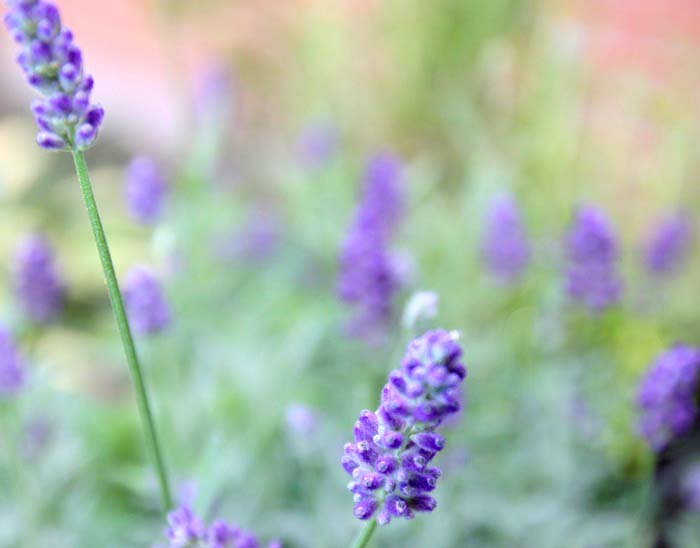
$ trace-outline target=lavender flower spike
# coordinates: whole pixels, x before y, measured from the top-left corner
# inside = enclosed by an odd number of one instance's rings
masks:
[[[514,198],[509,195],[503,195],[495,199],[490,205],[486,223],[486,230],[482,246],[482,251],[486,267],[497,280],[506,283],[511,283],[521,276],[528,264],[530,257],[530,251],[525,229],[518,206]]]
[[[688,432],[698,417],[698,391],[700,384],[700,349],[679,345],[661,354],[642,379],[638,392],[637,401],[641,414],[639,424],[639,430],[654,450],[661,451],[674,439]]]
[[[126,175],[125,196],[128,210],[131,217],[142,224],[152,224],[162,212],[164,199],[167,189],[166,183],[154,161],[147,157],[141,156],[133,159],[129,165]]]
[[[182,505],[168,514],[168,526],[165,532],[169,548],[258,548],[260,545],[256,537],[251,533],[221,520],[215,521],[211,526],[206,527],[203,521],[186,505]],[[270,542],[269,547],[281,548],[281,542]]]
[[[646,245],[644,256],[644,263],[651,276],[660,277],[677,272],[682,266],[689,253],[692,241],[692,225],[687,217],[680,215],[675,215],[662,220],[653,230]]]
[[[389,249],[390,239],[401,212],[401,193],[400,189],[401,169],[399,162],[391,155],[381,155],[372,159],[367,167],[362,199],[355,213],[355,217],[342,247],[337,285],[337,290],[341,299],[353,307],[353,315],[349,323],[349,330],[351,334],[370,339],[381,335],[393,313],[393,298],[399,286],[398,274]]]
[[[428,332],[410,343],[400,368],[391,372],[387,383],[382,390],[380,408],[375,412],[363,410],[354,426],[354,441],[345,445],[342,465],[351,478],[347,488],[354,494],[354,516],[362,521],[375,518],[380,525],[388,524],[393,518],[413,519],[415,512],[430,512],[436,508],[436,502],[430,493],[434,490],[441,471],[429,463],[444,447],[444,438],[436,431],[443,420],[460,410],[460,385],[468,372],[461,361],[462,350],[458,343],[456,334],[442,330]]]
[[[622,285],[616,266],[619,254],[617,240],[608,221],[602,212],[592,206],[584,206],[578,210],[566,239],[567,264],[567,291],[570,297],[594,312],[601,311],[620,300],[622,289]]]
[[[22,386],[24,379],[24,375],[22,363],[19,352],[9,331],[0,326],[0,396],[9,395],[14,393]]]
[[[4,20],[11,37],[22,47],[17,59],[29,82],[44,98],[33,101],[32,110],[40,130],[37,136],[37,143],[44,148],[60,150],[85,150],[93,144],[103,119],[104,112],[101,107],[90,102],[93,80],[84,70],[81,50],[73,43],[73,33],[62,25],[58,9],[53,3],[43,0],[7,0],[8,9]]]
[[[170,308],[167,302],[159,281],[151,270],[142,266],[136,266],[129,270],[125,277],[123,293],[127,314],[134,331],[140,334],[153,334],[163,330],[169,325],[171,318]]]
[[[28,235],[21,240],[16,250],[14,260],[14,292],[17,300],[23,312],[32,322],[45,323],[50,321],[60,314],[62,308],[64,296],[64,286],[55,265],[53,252],[46,238],[40,235]]]

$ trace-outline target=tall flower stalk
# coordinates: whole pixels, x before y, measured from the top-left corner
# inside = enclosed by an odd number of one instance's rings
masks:
[[[84,71],[81,50],[73,43],[73,33],[62,25],[58,8],[50,2],[43,0],[7,0],[8,11],[5,17],[5,23],[12,37],[22,47],[17,59],[30,84],[44,96],[31,104],[40,131],[37,136],[37,142],[42,148],[71,151],[78,179],[100,258],[111,303],[134,386],[137,402],[149,448],[156,468],[164,510],[171,509],[172,499],[167,474],[143,376],[125,310],[122,295],[118,284],[105,233],[103,228],[83,152],[94,143],[103,118],[103,110],[99,105],[91,104],[90,97],[94,82]]]

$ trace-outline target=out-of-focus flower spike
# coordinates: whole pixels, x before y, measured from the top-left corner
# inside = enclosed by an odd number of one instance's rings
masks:
[[[486,222],[485,233],[482,245],[482,251],[486,267],[499,282],[506,283],[513,283],[522,275],[530,260],[530,251],[526,231],[517,202],[512,195],[504,195],[496,198],[490,205]]]
[[[56,318],[61,313],[65,292],[64,286],[55,263],[54,253],[47,239],[43,235],[31,234],[23,238],[16,248],[14,260],[14,289],[15,297],[26,317],[36,323],[46,323]]]
[[[159,280],[150,269],[142,266],[135,266],[126,274],[124,284],[124,301],[129,320],[135,332],[141,334],[152,334],[162,331],[170,324],[171,318],[170,308],[167,302]]]
[[[605,215],[599,210],[591,206],[584,206],[579,208],[566,238],[567,276],[566,286],[569,296],[593,312],[601,311],[621,300],[622,284],[617,269],[619,254],[617,239]]]
[[[0,325],[0,397],[16,393],[23,384],[25,376],[21,357],[19,351],[11,334],[8,330]]]

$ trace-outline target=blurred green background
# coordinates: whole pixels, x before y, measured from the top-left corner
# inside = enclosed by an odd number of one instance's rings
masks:
[[[377,407],[382,382],[414,334],[400,327],[400,311],[412,291],[430,289],[440,294],[439,314],[425,325],[460,330],[469,372],[467,412],[447,433],[436,512],[378,530],[374,546],[486,547],[641,546],[648,540],[652,455],[635,433],[634,391],[640,375],[658,352],[674,341],[699,343],[697,256],[672,283],[651,284],[640,266],[640,243],[659,216],[682,207],[695,212],[700,201],[697,102],[699,9],[690,2],[563,3],[516,0],[176,2],[57,1],[83,50],[106,114],[105,131],[87,157],[119,275],[137,262],[152,265],[162,276],[175,321],[165,333],[137,340],[176,489],[196,485],[195,507],[205,518],[220,516],[291,547],[346,546],[358,528],[339,458],[360,409]],[[0,96],[0,321],[17,334],[30,374],[18,395],[0,400],[0,547],[150,547],[163,536],[156,481],[146,455],[132,391],[69,155],[47,153],[35,146],[29,92],[12,60],[14,49],[3,35]],[[398,299],[388,344],[373,348],[341,334],[348,311],[334,294],[338,252],[356,204],[366,158],[384,148],[394,150],[405,163],[406,210],[396,243],[414,265]],[[560,244],[575,205],[592,202],[606,210],[622,241],[625,296],[621,305],[595,317],[569,304],[563,291]],[[61,319],[43,328],[26,324],[17,310],[11,290],[12,250],[23,233],[40,230],[49,236],[69,292]],[[500,191],[513,191],[524,210],[534,257],[526,276],[512,288],[494,283],[483,269],[479,250],[486,205]],[[136,153],[156,157],[168,179],[168,212],[154,228],[139,228],[127,216],[123,198],[124,166]],[[274,219],[275,243],[261,258],[224,252],[259,217]],[[320,124],[336,131],[337,150],[317,166],[299,160],[298,136]],[[212,64],[230,76],[230,87],[202,112],[195,107],[202,76]],[[294,402],[308,406],[317,415],[317,427],[309,434],[292,434],[285,417]],[[691,516],[678,530],[681,545],[692,546],[699,531]]]

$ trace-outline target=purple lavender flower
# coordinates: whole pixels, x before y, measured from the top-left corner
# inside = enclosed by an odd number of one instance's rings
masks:
[[[698,418],[697,400],[700,381],[700,350],[693,347],[679,345],[661,354],[642,379],[638,390],[637,401],[641,414],[639,424],[640,431],[654,450],[659,451],[665,448],[673,439],[686,433]]]
[[[687,217],[680,215],[675,215],[662,220],[653,230],[647,242],[644,254],[644,263],[649,273],[654,276],[659,277],[677,272],[682,266],[689,253],[692,241],[692,225]]]
[[[410,343],[400,368],[392,371],[382,391],[380,408],[375,412],[363,410],[354,426],[354,442],[346,444],[341,462],[345,471],[353,477],[347,487],[354,495],[354,514],[357,519],[366,520],[376,517],[378,524],[385,525],[398,516],[411,520],[415,512],[431,512],[437,505],[431,494],[441,473],[439,469],[428,464],[444,446],[444,438],[435,431],[442,421],[460,410],[460,386],[467,373],[461,361],[462,351],[455,334],[442,330],[428,332]]]
[[[202,520],[193,513],[189,506],[183,505],[168,514],[168,521],[169,525],[165,532],[170,548],[259,548],[259,543],[255,535],[218,519],[207,528]],[[282,544],[275,540],[269,544],[269,548],[276,547],[281,548]]]
[[[491,203],[488,213],[486,225],[486,231],[482,246],[482,251],[485,263],[488,269],[495,278],[504,283],[511,283],[521,276],[528,264],[530,257],[530,252],[524,225],[515,199],[509,195],[504,195],[497,198]]]
[[[302,165],[310,169],[316,169],[327,163],[337,150],[338,146],[338,131],[334,126],[327,124],[317,124],[306,127],[299,137],[297,144],[297,154]]]
[[[19,352],[9,331],[0,326],[0,396],[10,395],[16,392],[22,385],[24,381],[24,374],[22,362]]]
[[[237,261],[241,260],[253,263],[258,263],[270,258],[280,245],[280,238],[282,231],[279,219],[272,213],[261,210],[253,212],[243,226],[217,240],[215,252],[221,259]]]
[[[398,160],[389,155],[379,155],[371,160],[366,171],[363,197],[355,213],[355,217],[342,247],[337,287],[340,298],[354,307],[354,316],[349,323],[349,329],[352,334],[360,336],[373,336],[383,331],[390,320],[393,310],[393,298],[399,286],[396,269],[389,248],[389,241],[400,216],[401,206],[401,195],[400,188],[401,168]]]
[[[196,516],[189,506],[183,505],[168,514],[167,518],[168,524],[165,533],[170,548],[187,548],[199,546],[205,540],[207,532],[203,522],[200,518]]]
[[[32,110],[40,130],[37,136],[38,145],[48,149],[65,150],[85,150],[94,143],[104,115],[102,107],[90,103],[90,96],[93,86],[93,78],[84,72],[82,52],[74,43],[72,32],[63,27],[58,9],[53,3],[43,0],[7,0],[8,9],[4,19],[11,36],[21,47],[17,60],[27,77],[29,83],[46,98],[33,101]]]
[[[24,314],[31,320],[38,323],[46,323],[57,317],[61,313],[64,297],[64,286],[56,268],[53,252],[47,239],[40,235],[28,235],[21,240],[16,250],[14,260],[14,292],[17,300]]]
[[[619,253],[616,238],[604,214],[593,206],[584,206],[579,209],[567,236],[566,241],[568,266],[567,267],[567,292],[572,299],[579,302],[592,311],[599,312],[620,300],[622,289],[622,284],[616,268]]]
[[[133,159],[129,165],[126,174],[125,196],[128,210],[132,218],[143,224],[151,224],[156,221],[162,211],[167,188],[166,183],[154,161],[147,157],[141,156]]]
[[[131,267],[126,275],[124,283],[124,294],[125,306],[130,323],[136,333],[143,334],[151,334],[164,330],[169,324],[171,319],[170,308],[165,298],[160,282],[151,270],[142,266]]]

